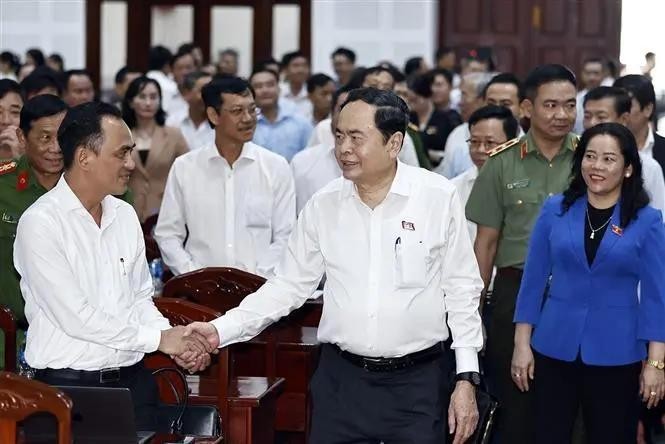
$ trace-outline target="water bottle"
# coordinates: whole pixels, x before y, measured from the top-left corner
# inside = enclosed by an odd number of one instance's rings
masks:
[[[18,360],[17,367],[18,374],[29,379],[33,379],[35,375],[35,369],[29,366],[25,358],[25,347],[27,339],[27,334],[26,337],[26,341],[24,341],[20,344],[18,354]]]
[[[163,264],[161,258],[155,258],[150,262],[149,267],[152,278],[154,290],[154,297],[158,296],[161,294],[163,287],[163,283],[162,279],[163,273]]]

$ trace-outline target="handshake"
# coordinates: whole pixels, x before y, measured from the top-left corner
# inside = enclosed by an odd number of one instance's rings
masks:
[[[177,364],[187,370],[191,373],[203,370],[210,364],[210,353],[216,353],[220,343],[218,331],[212,324],[203,322],[195,322],[187,326],[178,326],[162,331],[158,350],[171,356]]]

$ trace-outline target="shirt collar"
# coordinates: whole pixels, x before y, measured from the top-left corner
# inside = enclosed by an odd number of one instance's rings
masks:
[[[47,191],[38,181],[33,168],[30,164],[27,155],[22,155],[17,161],[17,171],[18,171],[16,187],[17,191],[24,191],[29,188],[33,187],[45,193]]]
[[[278,102],[277,107],[277,116],[276,121],[272,122],[267,119],[262,112],[258,117],[258,122],[263,122],[267,124],[272,125],[276,124],[279,122],[292,116],[293,112],[288,106],[284,106]]]
[[[63,173],[53,190],[56,195],[60,204],[60,208],[66,212],[75,211],[82,211],[88,216],[92,217],[82,204],[67,182]],[[110,224],[115,219],[117,211],[117,207],[121,205],[121,201],[108,194],[102,201],[102,213],[101,230]]]
[[[653,131],[650,125],[649,127],[647,137],[644,146],[640,148],[640,151],[645,150],[650,150],[653,146],[655,142],[655,139]]]
[[[411,178],[407,166],[397,159],[397,170],[389,191],[387,195],[394,194],[405,196],[409,196],[411,193]],[[347,198],[353,195],[357,195],[357,190],[355,185],[351,180],[344,179],[341,191],[342,198]]]
[[[256,160],[258,155],[257,149],[255,145],[249,141],[244,144],[240,154],[237,160],[244,158],[248,159],[252,161]],[[215,144],[213,144],[206,149],[205,156],[209,161],[217,158],[225,160],[220,154]]]
[[[533,138],[532,132],[530,129],[522,138],[519,143],[520,143],[521,157],[523,158],[528,154],[532,152],[537,151],[537,146]],[[567,149],[574,152],[575,149],[579,140],[578,136],[572,133],[568,133],[565,137],[562,144],[562,148]]]

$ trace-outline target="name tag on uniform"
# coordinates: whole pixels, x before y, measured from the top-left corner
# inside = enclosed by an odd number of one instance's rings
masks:
[[[18,220],[18,218],[16,218],[13,216],[5,212],[3,212],[2,215],[2,222],[13,224],[17,224]]]
[[[508,190],[517,189],[528,187],[530,183],[530,179],[523,179],[518,181],[506,184],[506,187]]]

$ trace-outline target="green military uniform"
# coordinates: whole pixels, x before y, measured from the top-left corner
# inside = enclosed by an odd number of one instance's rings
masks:
[[[432,165],[428,155],[427,151],[424,147],[420,136],[418,127],[411,123],[407,127],[407,133],[413,141],[414,146],[419,164],[420,167],[430,170],[432,169]]]
[[[10,308],[19,323],[19,327],[25,327],[24,303],[19,286],[19,276],[13,266],[13,247],[18,221],[22,214],[41,196],[48,191],[39,183],[29,162],[27,156],[23,156],[16,160],[0,163],[0,303]],[[0,345],[0,367],[4,367],[4,337]],[[131,203],[131,194],[126,193],[121,198]],[[20,328],[19,341],[23,338],[23,330]]]
[[[495,302],[489,322],[486,355],[488,372],[501,403],[503,411],[508,412],[497,419],[497,428],[503,442],[514,444],[530,444],[534,442],[533,421],[529,419],[533,413],[533,389],[526,393],[521,393],[513,383],[510,371],[514,339],[513,316],[530,235],[542,205],[549,196],[563,192],[569,185],[574,150],[577,145],[578,137],[572,133],[567,135],[558,154],[550,161],[538,151],[530,131],[525,136],[510,141],[492,150],[489,158],[479,173],[466,206],[466,218],[477,224],[500,230],[495,262],[498,271],[494,284],[493,298]]]

